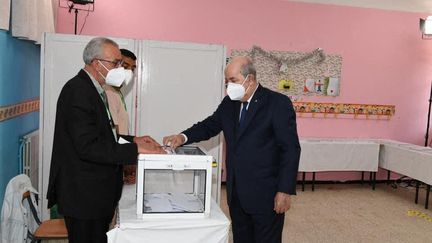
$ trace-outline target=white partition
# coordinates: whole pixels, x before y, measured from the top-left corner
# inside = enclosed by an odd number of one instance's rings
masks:
[[[85,46],[94,36],[82,36],[61,34],[45,33],[42,41],[41,56],[40,108],[40,143],[39,152],[40,168],[39,189],[41,201],[40,205],[43,219],[49,218],[49,212],[47,209],[47,203],[46,196],[48,184],[55,121],[57,99],[64,84],[78,73],[80,69],[84,67],[84,63],[82,55]],[[135,41],[131,39],[127,39],[111,38],[119,44],[121,48],[126,48],[132,51],[136,51],[135,45]],[[133,95],[131,91],[126,94],[126,102],[131,110],[133,106]]]
[[[223,70],[225,62],[225,48],[221,45],[152,41],[143,41],[140,52],[142,71],[139,78],[138,86],[137,133],[141,135],[150,135],[160,142],[164,136],[178,133],[188,128],[197,122],[202,120],[213,113],[223,98]],[[198,143],[221,165],[221,138],[218,136],[209,140]],[[220,191],[221,166],[213,169],[212,197],[219,203]]]
[[[116,38],[112,38],[123,48],[129,49],[138,55],[138,65],[135,81],[125,88],[126,101],[130,117],[131,133],[140,135],[147,134],[156,137],[160,142],[161,136],[176,132],[201,119],[212,112],[222,99],[223,73],[225,54],[225,48],[221,45],[212,45],[150,41]],[[47,204],[46,195],[49,176],[57,99],[64,84],[78,73],[84,66],[82,55],[84,47],[93,36],[84,36],[46,33],[42,41],[41,56],[41,68],[40,139],[39,154],[40,166],[39,189],[41,196],[40,206],[43,220],[49,218],[49,212],[46,208]],[[215,158],[220,162],[220,139],[216,138],[210,141],[200,144]],[[214,169],[215,176],[214,185],[214,197],[218,200],[219,196],[220,174],[220,167]]]

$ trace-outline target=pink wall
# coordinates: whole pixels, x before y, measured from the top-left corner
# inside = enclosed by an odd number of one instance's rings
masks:
[[[275,0],[191,0],[187,1],[169,0],[105,0],[96,2],[95,12],[89,14],[82,34],[174,41],[225,44],[229,50],[239,48],[248,49],[253,45],[258,45],[267,50],[300,51],[310,51],[318,47],[323,48],[326,53],[343,55],[341,95],[335,98],[325,97],[304,97],[302,101],[334,102],[382,104],[396,104],[396,115],[388,121],[381,120],[316,118],[298,118],[298,129],[301,137],[342,137],[365,138],[388,138],[423,145],[426,124],[429,94],[432,77],[432,41],[422,40],[418,25],[420,17],[424,18],[428,14],[420,13],[410,13],[328,5],[298,3]],[[73,33],[74,15],[61,8],[58,13],[57,28],[58,33]],[[85,14],[80,12],[79,27],[81,27]]]

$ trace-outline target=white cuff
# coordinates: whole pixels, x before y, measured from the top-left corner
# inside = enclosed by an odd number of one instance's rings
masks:
[[[184,141],[183,145],[184,144],[188,141],[188,138],[185,134],[181,133],[182,134],[179,134],[183,136],[185,141]]]

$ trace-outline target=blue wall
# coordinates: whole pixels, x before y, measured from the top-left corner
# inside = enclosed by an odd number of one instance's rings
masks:
[[[40,93],[40,46],[35,45],[33,42],[19,40],[11,36],[9,32],[0,30],[0,106],[6,106],[22,102],[31,99],[38,98]],[[19,150],[19,138],[27,133],[39,128],[39,112],[33,112],[15,118],[0,122],[0,205],[3,203],[4,193],[7,184],[10,179],[18,174],[19,170],[19,162],[18,158]]]

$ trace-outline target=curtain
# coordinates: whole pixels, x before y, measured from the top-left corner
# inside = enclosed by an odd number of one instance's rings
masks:
[[[0,29],[7,30],[9,30],[10,9],[10,0],[0,0]]]
[[[54,25],[54,20],[52,2],[51,0],[12,0],[11,23],[11,30],[12,36],[22,39],[34,41],[38,44],[40,43],[42,36],[43,32],[55,32]]]

